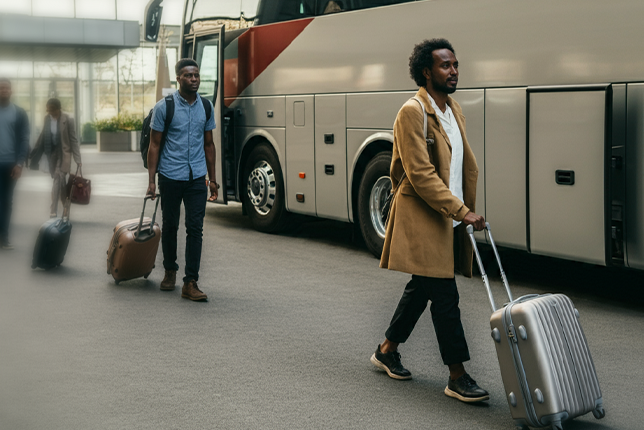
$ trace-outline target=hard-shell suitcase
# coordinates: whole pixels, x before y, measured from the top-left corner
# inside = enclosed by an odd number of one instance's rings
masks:
[[[70,201],[68,199],[65,205],[63,217],[51,219],[46,222],[41,226],[34,250],[32,264],[32,268],[51,269],[61,265],[66,254],[70,239],[72,229],[72,225],[69,219]]]
[[[513,300],[505,273],[502,268],[500,257],[487,222],[486,228],[510,302],[500,309],[496,308],[490,285],[479,254],[471,225],[466,228],[475,251],[475,255],[493,310],[490,322],[507,399],[512,416],[518,429],[527,430],[530,426],[539,428],[551,426],[553,430],[563,429],[562,422],[591,412],[599,419],[604,417],[603,401],[595,368],[584,333],[579,322],[580,315],[569,298],[562,294],[531,294]]]
[[[145,208],[150,196],[145,196],[142,212],[140,218],[123,221],[116,225],[107,253],[107,273],[112,275],[117,285],[122,281],[142,277],[147,278],[153,269],[161,237],[161,230],[155,220],[159,203],[159,195],[157,195],[155,209],[152,218],[145,217]]]

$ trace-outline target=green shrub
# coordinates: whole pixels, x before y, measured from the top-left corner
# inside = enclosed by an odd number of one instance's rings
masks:
[[[143,126],[143,119],[135,115],[118,115],[118,116],[102,120],[96,120],[93,125],[96,131],[103,132],[134,131],[141,131]]]
[[[96,130],[93,123],[89,122],[88,123],[84,123],[82,127],[81,138],[82,142],[95,142],[96,140]]]

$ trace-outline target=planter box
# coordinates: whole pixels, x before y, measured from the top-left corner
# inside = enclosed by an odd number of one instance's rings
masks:
[[[118,132],[97,132],[96,137],[98,152],[135,152],[140,150],[140,143],[141,131],[120,131]]]

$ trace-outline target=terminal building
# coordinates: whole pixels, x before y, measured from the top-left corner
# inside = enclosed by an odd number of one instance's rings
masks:
[[[158,44],[143,41],[141,24],[147,0],[15,0],[0,4],[0,76],[12,79],[14,102],[28,111],[32,128],[32,141],[38,134],[42,126],[47,98],[56,97],[60,99],[64,110],[77,119],[78,135],[82,143],[95,143],[96,135],[92,125],[94,121],[125,114],[143,118],[156,102],[155,88]],[[170,66],[176,62],[179,42],[179,25],[163,25],[160,33],[167,42],[166,53]],[[180,22],[181,2],[165,1],[163,22]],[[174,70],[170,67],[170,82],[174,84]]]

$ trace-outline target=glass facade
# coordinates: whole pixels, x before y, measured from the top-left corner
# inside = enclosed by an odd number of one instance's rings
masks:
[[[64,110],[76,118],[79,138],[84,143],[93,143],[97,140],[92,125],[93,121],[112,117],[121,114],[145,117],[156,102],[156,81],[158,46],[154,43],[141,42],[140,48],[117,51],[110,60],[102,63],[72,63],[29,61],[11,61],[0,57],[0,76],[11,79],[15,103],[27,110],[32,128],[32,142],[36,139],[42,129],[47,98],[56,97],[60,99]],[[9,2],[0,2],[0,13],[20,14],[49,17],[133,20],[142,21],[147,0],[20,0],[13,0]],[[166,49],[172,87],[176,85],[173,67],[177,60],[179,39],[179,27],[183,5],[183,0],[169,1],[165,0],[162,21],[169,37]]]

